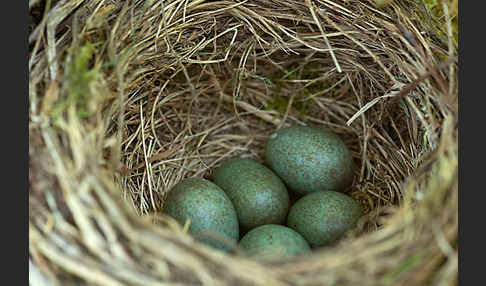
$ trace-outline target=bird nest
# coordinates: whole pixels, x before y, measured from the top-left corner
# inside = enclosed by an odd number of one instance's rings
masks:
[[[28,1],[32,21],[29,40],[29,278],[32,285],[457,285],[458,180],[457,133],[457,36],[454,31],[454,4],[441,6],[442,18],[433,17],[422,1],[397,1],[381,6],[370,0],[281,0],[211,1],[207,0],[129,1],[80,0],[40,1]],[[237,251],[225,253],[198,243],[187,232],[187,225],[181,225],[161,214],[167,192],[181,179],[189,177],[210,177],[211,171],[223,160],[233,157],[248,157],[262,162],[264,145],[271,132],[288,125],[304,125],[327,128],[338,134],[350,148],[357,167],[350,195],[360,203],[365,211],[356,228],[334,246],[317,249],[310,255],[282,261],[259,261],[246,258]]]

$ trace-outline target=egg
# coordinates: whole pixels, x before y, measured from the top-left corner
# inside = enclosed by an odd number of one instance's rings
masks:
[[[284,224],[289,207],[289,196],[286,187],[279,177],[268,168],[254,160],[245,158],[233,158],[223,162],[220,166],[215,169],[213,176],[214,182],[224,190],[232,202],[235,207],[239,221],[241,230],[246,231],[261,225],[270,224]]]
[[[334,133],[326,129],[316,128],[304,126],[293,126],[281,129],[272,134],[267,142],[265,149],[265,160],[268,165],[285,183],[288,188],[299,195],[304,195],[313,192],[330,190],[339,191],[343,191],[352,183],[353,177],[353,163],[351,153],[343,141]]]
[[[246,234],[240,241],[238,246],[246,255],[262,259],[267,259],[288,258],[303,254],[310,253],[311,249],[306,240],[297,232],[285,226],[272,224],[266,224],[253,229]]]
[[[290,208],[287,220],[287,226],[293,229],[302,235],[309,243],[311,247],[316,247],[328,245],[336,241],[356,225],[357,221],[361,215],[361,206],[349,196],[340,192],[328,191],[321,191],[312,193],[302,197]]]
[[[182,225],[186,224],[186,220],[190,220],[189,232],[198,240],[215,248],[227,251],[231,249],[237,242],[239,237],[239,226],[236,211],[231,201],[223,190],[214,183],[202,178],[186,178],[179,182],[169,191],[164,205],[163,212],[176,220]]]

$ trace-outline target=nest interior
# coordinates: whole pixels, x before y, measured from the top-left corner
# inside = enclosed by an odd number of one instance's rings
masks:
[[[61,0],[57,1],[29,1],[29,8],[38,19],[32,26],[29,41],[29,184],[29,273],[35,285],[272,285],[457,285],[457,36],[453,31],[455,1],[443,6],[441,19],[432,17],[421,1],[394,1],[378,7],[374,1],[337,0],[273,1],[152,1]],[[257,262],[235,253],[222,253],[195,242],[186,232],[185,227],[160,214],[166,193],[181,179],[194,176],[210,178],[211,170],[223,160],[236,156],[252,158],[262,162],[264,142],[273,131],[288,125],[305,125],[328,128],[340,135],[351,149],[357,168],[350,193],[367,210],[356,230],[334,246],[317,250],[309,256],[279,262]]]

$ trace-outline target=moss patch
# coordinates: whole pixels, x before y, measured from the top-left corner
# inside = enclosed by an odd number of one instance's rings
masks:
[[[437,33],[441,36],[447,38],[447,20],[443,8],[444,2],[448,9],[448,13],[451,21],[452,35],[456,46],[458,42],[458,2],[455,0],[420,0],[425,8],[427,13],[430,18],[429,20]]]
[[[57,102],[52,110],[51,115],[55,118],[62,114],[69,107],[74,105],[78,116],[82,118],[88,117],[98,106],[93,102],[94,96],[100,95],[93,91],[94,85],[100,78],[101,74],[101,65],[94,65],[93,56],[97,45],[90,42],[86,42],[82,45],[75,48],[71,51],[72,58],[67,57],[65,61],[66,70],[63,76],[63,90],[65,91],[65,95]]]
[[[321,63],[316,61],[301,65],[293,65],[289,67],[287,72],[279,71],[271,76],[269,82],[271,83],[273,96],[266,106],[266,110],[276,110],[281,118],[283,116],[288,107],[291,97],[283,92],[285,90],[296,90],[297,94],[292,103],[292,109],[298,111],[298,115],[302,117],[308,115],[312,111],[313,100],[309,96],[325,90],[336,84],[337,80],[334,78],[324,79],[322,76],[322,72],[323,68]],[[337,89],[329,91],[326,96],[331,97],[338,96]]]

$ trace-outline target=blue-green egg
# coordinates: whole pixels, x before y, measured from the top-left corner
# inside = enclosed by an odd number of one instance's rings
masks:
[[[343,191],[352,183],[353,177],[353,161],[351,153],[347,146],[338,135],[326,129],[303,126],[293,126],[278,130],[271,135],[266,145],[265,154],[265,159],[270,168],[283,180],[289,189],[300,195],[304,195],[313,192],[330,190],[339,191]]]
[[[215,184],[202,178],[186,178],[181,181],[170,190],[164,204],[163,211],[183,225],[190,219],[190,225],[189,232],[198,240],[215,248],[228,251],[237,243],[239,236],[239,226],[236,211],[231,201],[223,190]]]
[[[309,194],[301,198],[290,208],[287,220],[287,226],[293,229],[304,237],[312,247],[324,246],[332,243],[341,238],[344,234],[355,226],[362,213],[360,205],[353,199],[344,193],[331,191],[322,191]]]
[[[267,224],[255,228],[250,231],[240,240],[239,247],[246,255],[256,258],[263,259],[277,259],[290,258],[299,255],[310,253],[311,249],[307,241],[298,233],[292,229],[285,226],[272,224]]]
[[[213,177],[214,182],[225,191],[235,207],[239,220],[241,231],[247,231],[258,226],[268,224],[284,224],[285,222],[289,207],[289,196],[285,185],[278,176],[265,166],[252,159],[240,158],[233,158],[223,162],[214,172]]]

